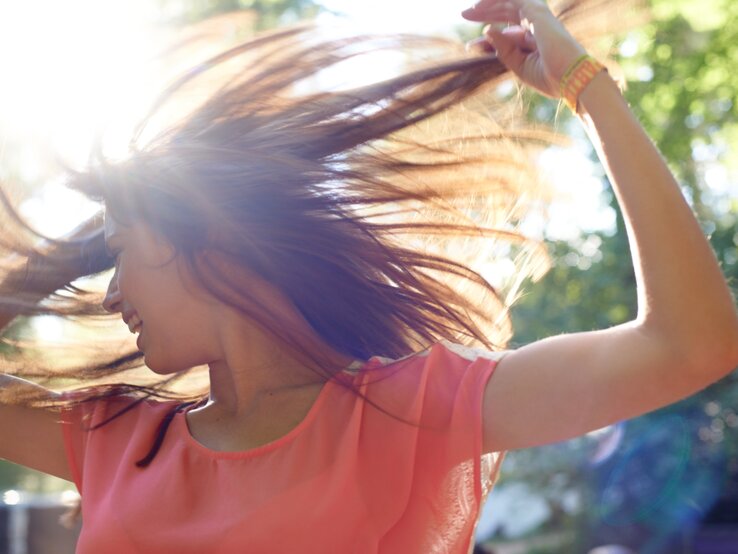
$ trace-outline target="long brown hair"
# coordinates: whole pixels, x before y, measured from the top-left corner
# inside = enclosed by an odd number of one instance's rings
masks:
[[[132,136],[129,155],[117,161],[104,156],[99,142],[85,170],[66,167],[66,185],[100,204],[101,212],[82,226],[90,232],[79,240],[54,240],[39,234],[20,215],[9,194],[0,188],[0,197],[11,220],[0,233],[0,246],[8,252],[0,295],[3,308],[25,315],[52,314],[78,320],[110,321],[115,317],[101,309],[102,293],[85,289],[77,278],[99,275],[114,265],[103,244],[102,208],[124,223],[143,222],[168,239],[204,288],[217,298],[239,310],[311,361],[312,368],[326,380],[341,372],[317,348],[224,273],[203,262],[212,251],[279,288],[325,343],[346,356],[365,361],[376,355],[395,360],[413,355],[442,340],[494,350],[504,349],[512,335],[509,312],[526,278],[539,279],[550,265],[544,244],[517,230],[524,216],[548,202],[547,188],[532,155],[559,138],[548,130],[526,126],[511,105],[494,99],[499,84],[511,76],[495,56],[466,54],[461,43],[442,38],[411,35],[369,35],[314,41],[315,26],[302,24],[259,35],[196,66],[164,90]],[[140,351],[104,345],[83,362],[63,369],[44,367],[31,353],[50,345],[14,343],[16,350],[5,355],[2,371],[69,390],[69,382],[87,384],[75,394],[51,399],[27,394],[16,401],[56,409],[127,393],[136,401],[96,427],[102,426],[150,396],[181,401],[163,422],[156,444],[140,466],[150,463],[176,410],[204,399],[208,392],[168,389],[191,370],[146,385],[134,372],[144,367]],[[432,61],[415,61],[411,71],[384,81],[343,91],[294,94],[294,86],[351,57],[382,49],[431,54]],[[634,2],[581,1],[560,2],[555,12],[585,45],[614,28],[603,27],[602,11]],[[227,62],[237,64],[206,98],[186,113],[178,108],[175,122],[154,123],[193,84],[204,80]],[[496,288],[485,277],[502,258],[514,263],[512,278]]]

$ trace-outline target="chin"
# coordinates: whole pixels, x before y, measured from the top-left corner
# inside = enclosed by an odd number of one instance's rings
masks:
[[[162,363],[161,361],[157,361],[155,357],[147,356],[144,352],[144,362],[147,368],[153,372],[160,375],[167,375],[179,372],[186,368],[171,363]]]

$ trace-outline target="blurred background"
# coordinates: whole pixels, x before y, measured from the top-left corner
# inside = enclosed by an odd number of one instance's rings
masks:
[[[459,14],[469,2],[310,0],[79,0],[67,1],[0,2],[0,179],[22,197],[24,213],[42,232],[58,237],[92,213],[94,207],[61,186],[52,155],[59,153],[69,164],[84,164],[94,136],[104,128],[112,149],[125,149],[129,124],[166,80],[226,46],[262,30],[309,19],[342,31],[407,32],[441,35],[464,41],[479,36],[481,26],[464,21]],[[477,550],[505,554],[738,553],[738,390],[735,373],[682,402],[566,442],[509,453],[477,526]],[[636,30],[615,38],[611,52],[629,83],[624,95],[674,171],[733,289],[738,267],[738,3],[727,0],[650,0],[655,19]],[[553,126],[574,139],[570,147],[551,147],[540,157],[559,193],[545,218],[531,217],[524,231],[546,240],[554,265],[542,280],[525,285],[526,293],[512,310],[515,333],[511,348],[554,334],[606,328],[636,317],[636,290],[624,224],[604,172],[580,125],[563,110],[557,115],[557,103],[523,91],[527,117],[534,123]],[[73,553],[78,523],[68,530],[56,521],[77,496],[71,483],[0,460],[0,553]],[[345,83],[382,77],[388,69],[400,72],[403,60],[366,62],[340,75]],[[53,340],[73,331],[55,318],[39,317],[18,322],[28,332]],[[157,55],[184,38],[192,40],[163,66],[154,62]],[[504,97],[517,98],[518,89],[511,81],[497,91]],[[506,265],[501,260],[498,278],[503,279]],[[320,84],[331,87],[334,74]]]

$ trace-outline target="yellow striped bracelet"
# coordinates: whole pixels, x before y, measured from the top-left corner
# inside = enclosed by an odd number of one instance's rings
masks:
[[[608,71],[605,67],[592,56],[586,54],[579,57],[570,67],[561,79],[561,95],[568,107],[576,114],[579,96],[591,81],[602,70]]]

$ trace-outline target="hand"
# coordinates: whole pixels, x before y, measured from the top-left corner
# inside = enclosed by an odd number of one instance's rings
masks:
[[[462,16],[468,20],[488,23],[484,32],[485,36],[469,43],[467,47],[496,51],[498,59],[524,83],[542,94],[551,98],[561,98],[560,80],[575,60],[587,52],[554,15],[543,0],[480,0],[475,6],[462,12]]]

